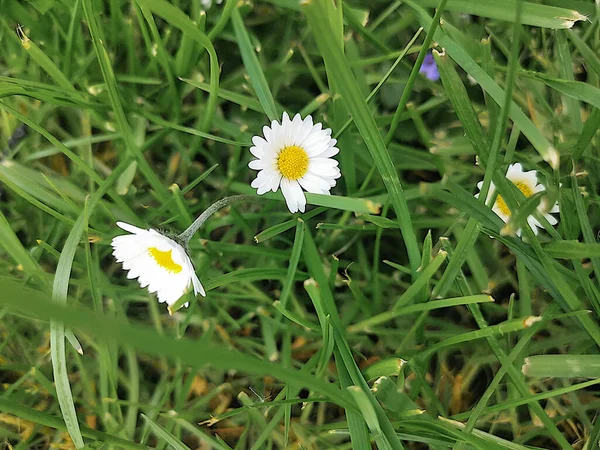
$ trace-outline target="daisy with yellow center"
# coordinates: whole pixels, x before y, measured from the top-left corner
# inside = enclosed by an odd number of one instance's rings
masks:
[[[257,136],[253,137],[253,145],[249,150],[257,159],[250,161],[249,168],[259,171],[251,185],[261,195],[269,191],[276,192],[280,186],[288,207],[292,213],[305,211],[306,201],[303,189],[311,193],[330,194],[330,189],[336,185],[336,181],[341,175],[337,162],[333,157],[340,151],[335,146],[337,141],[331,138],[331,129],[323,129],[320,123],[314,125],[311,116],[307,116],[303,121],[298,113],[291,121],[287,113],[284,113],[281,123],[272,120],[271,127],[263,127],[264,138]]]
[[[523,194],[527,198],[539,192],[545,191],[545,187],[541,184],[537,184],[537,172],[533,170],[525,172],[519,162],[515,164],[509,165],[506,178],[514,184]],[[492,210],[506,223],[508,223],[512,214],[505,201],[502,196],[498,194],[494,203]],[[551,225],[556,225],[557,219],[550,213],[559,213],[559,208],[557,203],[550,207],[544,198],[539,204],[537,209]],[[534,233],[538,234],[538,228],[543,228],[539,221],[532,215],[527,218],[527,221]],[[495,194],[495,187],[492,182],[490,188],[486,202],[489,202]],[[484,182],[478,182],[477,186],[480,190]],[[520,236],[522,230],[517,230],[516,234]]]
[[[183,246],[179,243],[153,229],[144,230],[122,222],[117,222],[117,226],[132,234],[117,236],[112,240],[113,254],[118,262],[122,263],[124,270],[128,271],[127,279],[137,279],[142,288],[148,288],[150,293],[157,292],[158,302],[166,302],[169,306],[173,304],[193,287],[194,295],[207,296],[195,272],[193,265]]]

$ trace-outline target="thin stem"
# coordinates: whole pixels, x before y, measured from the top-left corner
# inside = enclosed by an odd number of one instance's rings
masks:
[[[410,74],[402,94],[396,110],[393,116],[391,124],[385,139],[385,144],[389,145],[392,140],[397,127],[400,122],[400,118],[408,100],[424,59],[429,49],[429,47],[434,37],[435,32],[439,25],[441,16],[446,6],[447,0],[442,0],[433,17],[431,24]]]
[[[184,244],[188,244],[192,237],[205,222],[215,213],[222,208],[234,202],[255,199],[255,196],[247,195],[235,195],[233,196],[226,197],[214,203],[210,206],[183,232],[177,236],[177,239]]]

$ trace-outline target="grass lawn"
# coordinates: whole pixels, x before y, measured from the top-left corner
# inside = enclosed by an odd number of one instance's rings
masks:
[[[223,0],[0,0],[0,449],[454,449],[600,449],[600,138],[600,5],[592,0]]]

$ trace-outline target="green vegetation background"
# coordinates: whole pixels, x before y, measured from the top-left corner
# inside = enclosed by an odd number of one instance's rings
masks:
[[[0,439],[4,448],[148,448],[449,449],[597,448],[600,435],[598,384],[600,380],[600,257],[598,208],[600,99],[600,33],[598,7],[594,1],[449,0],[347,1],[312,0],[226,1],[203,12],[201,1],[0,0],[0,382]],[[110,255],[116,220],[180,232],[213,201],[237,193],[251,193],[250,138],[285,111],[309,115],[333,129],[343,176],[330,197],[310,195],[307,213],[291,217],[279,192],[231,207],[214,216],[192,241],[192,259],[208,294],[170,316],[162,304],[126,276]],[[508,164],[517,162],[538,171],[549,201],[560,201],[559,225],[535,235],[527,228],[519,240],[475,195],[477,181],[493,182],[513,212],[512,229],[522,228],[541,198],[526,199],[503,177]],[[417,71],[432,47],[442,80],[430,81]]]

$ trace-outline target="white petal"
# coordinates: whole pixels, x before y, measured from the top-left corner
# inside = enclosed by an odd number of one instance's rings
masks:
[[[251,184],[253,188],[257,189],[257,193],[258,195],[262,195],[269,191],[270,190],[270,186],[268,182],[268,180],[255,178]]]
[[[263,138],[258,136],[254,136],[252,139],[253,145],[260,148],[268,145],[268,142],[264,139]],[[267,128],[269,127],[264,127]]]
[[[310,174],[308,173],[298,180],[298,182],[302,188],[309,192],[314,193],[320,193],[325,190],[328,191],[330,187],[330,183],[322,178]]]
[[[194,272],[192,275],[192,281],[195,295],[199,294],[206,298],[206,293],[199,279]]]
[[[549,223],[549,224],[553,226],[557,224],[558,222],[558,220],[553,216],[549,214],[544,214],[544,216]]]
[[[259,177],[257,176],[251,183],[251,187],[256,189],[258,188],[265,183],[265,178],[263,177]],[[259,174],[261,173],[260,171]]]
[[[308,169],[309,173],[319,176],[326,177],[324,176],[332,177],[336,177],[340,173],[338,168],[327,161],[335,161],[333,160],[315,160],[311,159],[309,163],[309,167]]]
[[[539,232],[537,227],[542,228],[538,221],[531,217],[527,219],[527,221],[531,228],[534,234],[537,235]]]
[[[302,189],[300,185],[297,180],[290,181],[290,186],[292,194],[296,200],[298,207],[299,211],[303,213],[305,212],[306,198]]]
[[[334,146],[330,146],[330,147],[325,148],[320,152],[310,156],[314,157],[325,158],[330,158],[334,156],[339,153],[339,149],[338,148]]]
[[[267,162],[263,160],[257,159],[259,160],[253,160],[249,162],[248,166],[250,169],[257,170],[261,170],[266,168],[267,166]]]
[[[520,163],[514,163],[516,164],[511,164],[509,165],[507,170],[506,177],[510,179],[513,176],[518,176],[520,175],[524,172]]]
[[[321,131],[317,133],[312,133],[302,142],[301,147],[305,149],[309,156],[314,156],[319,154],[326,150],[329,146],[330,139],[328,134],[324,131]]]
[[[326,158],[316,157],[310,159],[310,163],[316,165],[330,167],[337,167],[340,163],[336,160],[331,158]]]
[[[271,142],[272,140],[273,133],[271,128],[267,126],[264,126],[263,129],[263,134],[267,142]]]
[[[274,192],[276,192],[278,189],[280,185],[282,178],[281,174],[277,173],[276,175],[271,178],[269,182],[270,186],[270,189]]]
[[[281,183],[281,188],[289,210],[293,213],[297,212],[299,210],[304,211],[305,199],[304,195],[297,181],[282,178]]]
[[[128,232],[134,234],[138,234],[145,233],[148,231],[123,222],[117,222],[116,225],[122,229]]]
[[[265,153],[263,149],[255,146],[254,146],[250,148],[250,151],[253,156],[260,159],[261,158],[263,157]]]

